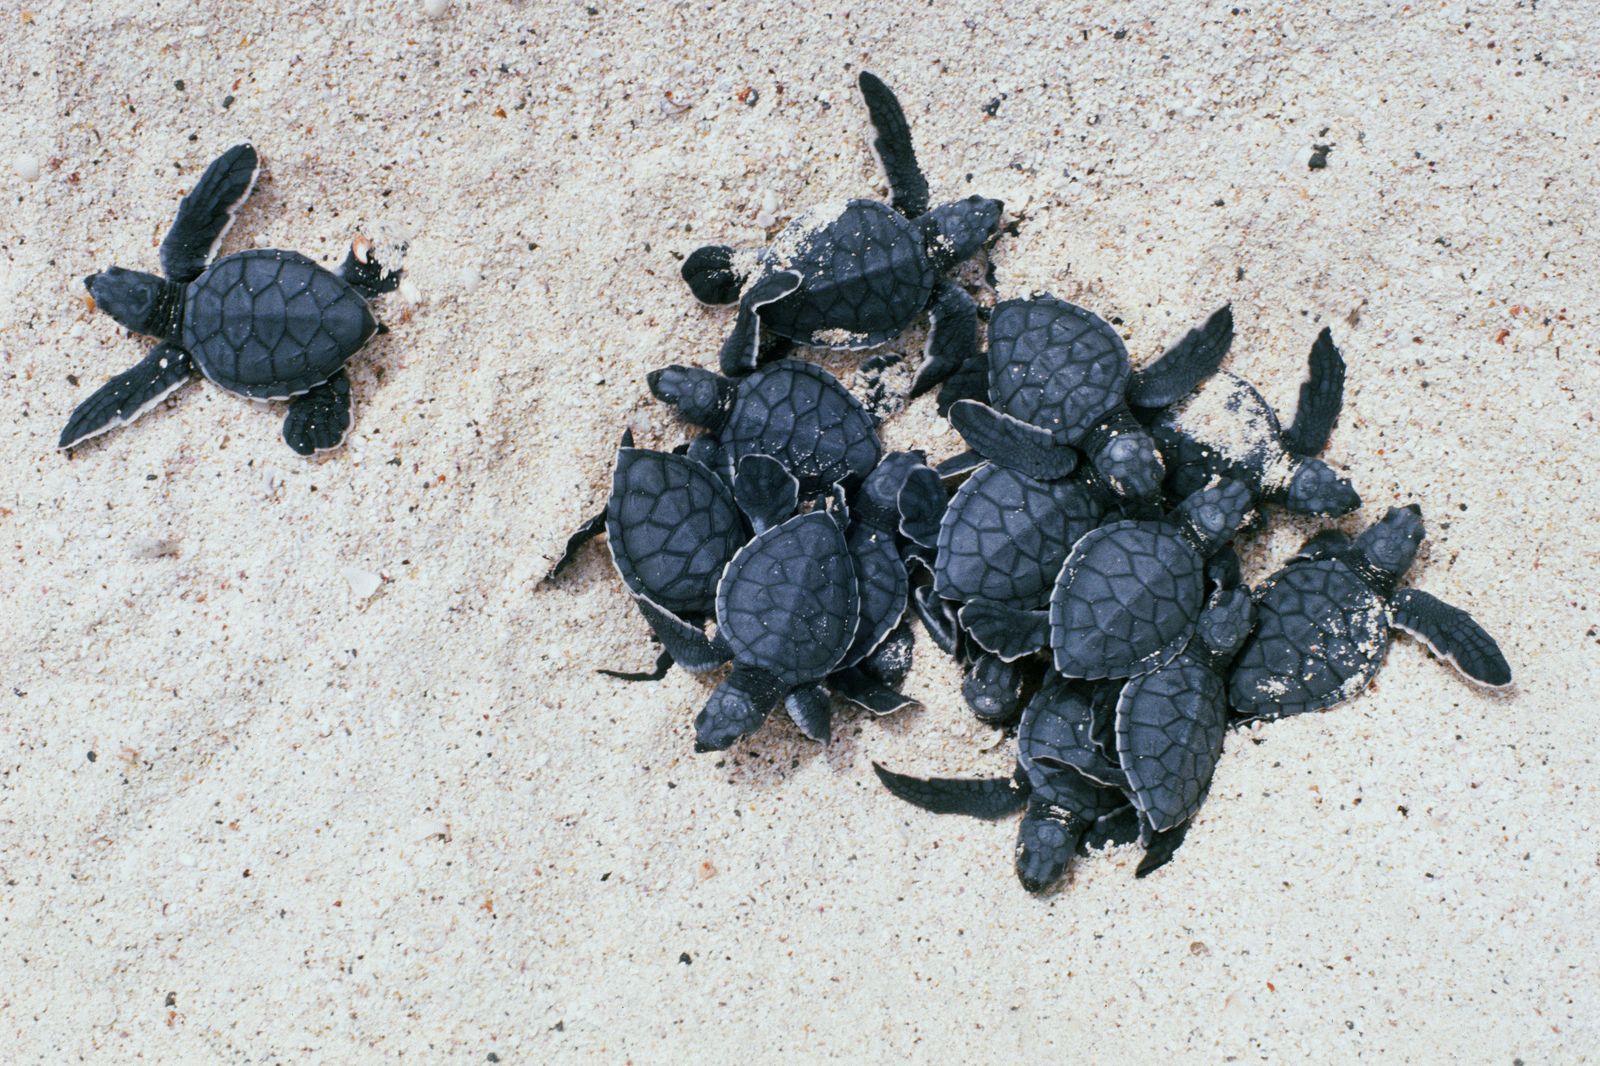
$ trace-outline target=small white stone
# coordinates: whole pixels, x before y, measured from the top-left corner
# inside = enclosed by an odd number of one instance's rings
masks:
[[[430,18],[437,18],[445,14],[449,6],[449,0],[422,0],[422,5],[425,15]]]
[[[776,217],[770,212],[763,210],[757,214],[755,221],[758,227],[765,229],[770,229],[776,224]]]
[[[375,593],[382,583],[382,579],[378,574],[355,567],[344,567],[341,572],[355,594],[360,599],[364,600],[369,598]]]
[[[764,192],[762,202],[762,208],[764,212],[771,214],[776,214],[780,205],[780,201],[776,192],[769,189]]]
[[[195,867],[197,864],[197,859],[193,854],[183,853],[177,856],[179,863],[186,867]]]
[[[398,294],[403,301],[409,305],[415,305],[421,302],[422,296],[419,288],[408,278],[402,278],[398,288]]]
[[[458,273],[458,283],[463,290],[469,292],[477,288],[482,279],[476,268],[469,266],[463,266]]]
[[[23,181],[32,182],[39,178],[41,172],[39,160],[35,156],[24,153],[18,155],[14,162],[15,171]]]

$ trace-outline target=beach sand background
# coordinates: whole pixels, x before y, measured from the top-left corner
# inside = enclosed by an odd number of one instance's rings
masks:
[[[41,3],[0,15],[0,449],[0,1043],[9,1062],[1017,1061],[1578,1062],[1600,1049],[1600,778],[1596,774],[1597,254],[1600,34],[1575,4],[1245,4],[915,5],[453,3],[434,19],[418,3]],[[1016,826],[928,816],[885,794],[869,762],[942,775],[1006,772],[1010,746],[963,709],[957,671],[923,639],[910,688],[925,708],[878,722],[845,712],[825,749],[778,719],[725,755],[691,755],[692,720],[711,685],[676,670],[658,685],[612,682],[593,667],[643,667],[655,653],[600,545],[555,589],[538,583],[572,526],[602,505],[620,430],[668,447],[688,432],[646,394],[644,372],[667,362],[710,363],[732,314],[697,306],[676,275],[680,257],[707,240],[750,244],[812,202],[881,193],[853,78],[866,65],[901,93],[935,197],[1002,196],[1017,224],[991,255],[1001,296],[1048,289],[1116,321],[1140,363],[1229,300],[1239,321],[1231,362],[1289,416],[1315,332],[1330,324],[1350,366],[1345,408],[1329,452],[1364,494],[1353,530],[1397,503],[1421,502],[1431,535],[1411,582],[1469,610],[1499,639],[1518,676],[1509,695],[1476,692],[1405,637],[1370,690],[1334,711],[1231,734],[1210,800],[1175,863],[1136,882],[1134,849],[1076,863],[1069,883],[1042,899],[1023,893],[1010,866]],[[280,442],[281,413],[201,384],[69,458],[53,447],[69,410],[146,346],[86,305],[81,277],[113,263],[150,270],[180,196],[216,153],[249,138],[267,168],[226,247],[292,247],[332,266],[358,230],[405,252],[410,289],[381,310],[392,329],[352,363],[358,420],[347,449],[307,463]],[[946,456],[959,447],[922,400],[885,425],[886,441]],[[1247,551],[1253,578],[1265,576],[1315,527],[1281,519]],[[849,382],[860,357],[826,359]]]

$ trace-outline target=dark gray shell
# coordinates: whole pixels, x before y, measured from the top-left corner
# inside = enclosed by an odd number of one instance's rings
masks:
[[[935,591],[943,598],[963,602],[984,598],[1020,608],[1042,607],[1073,544],[1103,518],[1104,508],[1080,480],[1040,482],[1006,467],[990,464],[980,467],[959,489],[947,508],[939,529],[934,581]]]
[[[1213,669],[1185,653],[1162,668],[1129,681],[1122,691],[1117,710],[1116,730],[1119,759],[1141,811],[1157,833],[1185,822],[1202,804],[1221,753],[1226,726],[1227,706],[1224,683]]]
[[[1128,802],[1118,790],[1101,785],[1078,771],[1059,765],[1068,762],[1078,753],[1085,736],[1080,701],[1050,698],[1041,699],[1036,696],[1026,707],[1018,729],[1018,764],[1036,795],[1071,812],[1084,822],[1091,822]],[[1056,678],[1056,683],[1065,684],[1064,679]]]
[[[1180,652],[1189,639],[1204,603],[1204,561],[1170,522],[1120,521],[1094,530],[1076,543],[1063,568],[1050,600],[1051,639],[1056,669],[1066,676],[1094,679],[1132,676],[1158,667]]]
[[[702,464],[681,455],[631,448],[620,449],[606,512],[606,530],[614,564],[628,589],[679,615],[708,615],[714,607],[717,585],[727,565],[746,538],[746,527],[727,484]]]
[[[846,539],[858,584],[860,619],[855,637],[840,665],[846,667],[855,665],[872,653],[899,624],[905,612],[909,590],[909,578],[893,533],[862,522],[852,524]]]
[[[802,276],[801,286],[790,295],[760,308],[760,320],[771,332],[807,345],[838,349],[857,349],[878,345],[893,337],[924,309],[939,277],[926,253],[921,230],[892,208],[876,201],[851,200],[840,214],[828,221],[807,212],[790,223],[763,257],[766,271],[793,270]]]
[[[377,324],[365,299],[343,280],[301,254],[285,251],[256,249],[220,258],[186,289],[181,342],[207,377],[228,390],[253,398],[277,399],[298,395],[328,380],[376,332]]]
[[[1230,679],[1229,696],[1235,710],[1243,716],[1273,718],[1324,709],[1358,693],[1377,671],[1391,638],[1391,616],[1385,601],[1345,563],[1334,558],[1293,564],[1265,580],[1258,594],[1257,629],[1238,656]]]
[[[1094,741],[1094,711],[1085,691],[1076,683],[1068,680],[1053,671],[1047,671],[1040,687],[1024,709],[1018,731],[1018,765],[1033,782],[1041,771],[1058,771],[1069,768],[1098,780],[1097,774],[1109,763]]]
[[[988,328],[990,404],[1001,412],[1050,432],[1057,444],[1076,444],[1089,430],[1099,424],[1109,412],[1122,403],[1132,370],[1124,342],[1111,326],[1090,311],[1047,295],[1038,295],[1025,300],[1009,300],[996,304]]]
[[[736,552],[717,589],[716,606],[719,636],[728,643],[736,663],[756,667],[774,676],[785,689],[820,680],[837,667],[854,639],[859,609],[856,579],[846,542],[833,518],[822,512],[809,512],[767,530]]]
[[[729,472],[748,454],[766,454],[777,460],[799,480],[801,497],[818,495],[840,482],[853,486],[875,468],[883,451],[873,419],[859,401],[831,374],[814,364],[796,360],[778,360],[739,380],[733,407],[718,437]]]
[[[1275,412],[1250,382],[1224,370],[1204,382],[1184,400],[1167,411],[1151,428],[1169,467],[1168,487],[1175,495],[1185,496],[1199,489],[1215,474],[1240,480],[1260,491],[1267,479],[1287,480],[1290,474],[1290,459],[1282,444],[1282,429]]]

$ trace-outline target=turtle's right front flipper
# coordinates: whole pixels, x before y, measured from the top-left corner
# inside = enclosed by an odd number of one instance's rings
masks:
[[[1294,455],[1313,456],[1321,452],[1326,445],[1341,410],[1346,367],[1342,355],[1332,339],[1330,329],[1324,328],[1318,335],[1311,351],[1309,376],[1301,387],[1294,421],[1282,438],[1285,450]]]
[[[940,814],[954,813],[987,819],[996,819],[1021,809],[1027,802],[1029,789],[1021,777],[976,779],[938,778],[922,779],[893,772],[875,762],[872,767],[883,785],[894,795],[925,810]]]
[[[213,162],[181,203],[172,227],[162,242],[159,253],[163,271],[170,280],[187,283],[194,280],[204,271],[233,222],[235,214],[253,190],[259,170],[259,159],[254,148],[247,143],[231,148]]]
[[[722,372],[729,376],[747,373],[755,369],[759,362],[760,348],[760,322],[758,312],[760,307],[787,297],[798,289],[803,281],[801,275],[794,271],[779,271],[752,285],[741,298],[734,328],[722,346],[719,357]]]
[[[703,630],[642,595],[634,593],[635,601],[655,635],[673,661],[691,673],[703,673],[720,666],[731,658],[731,652],[723,643],[706,637]]]
[[[164,342],[155,346],[141,362],[129,370],[115,376],[74,410],[60,436],[57,446],[62,449],[71,448],[90,438],[133,421],[193,377],[195,369],[191,356],[176,344]]]
[[[930,200],[928,184],[915,157],[909,126],[898,99],[883,81],[869,72],[861,71],[858,82],[874,131],[873,148],[889,182],[893,206],[908,218],[914,218],[927,211]]]
[[[994,463],[1017,471],[1039,481],[1057,480],[1071,473],[1078,463],[1078,452],[1070,446],[1058,444],[1049,431],[1030,424],[975,400],[963,399],[954,403],[948,410],[949,421],[972,450]]]
[[[1125,400],[1131,408],[1151,410],[1165,408],[1184,398],[1201,382],[1215,373],[1231,346],[1234,334],[1234,325],[1231,305],[1226,305],[1210,316],[1204,324],[1191,330],[1154,363],[1134,373]]]

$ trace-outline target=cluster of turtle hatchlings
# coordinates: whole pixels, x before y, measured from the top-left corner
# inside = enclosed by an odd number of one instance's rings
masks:
[[[965,665],[964,698],[981,720],[1017,729],[1017,770],[1000,779],[917,778],[874,766],[888,791],[929,811],[995,818],[1024,809],[1015,866],[1030,892],[1057,882],[1074,854],[1113,843],[1142,843],[1140,877],[1168,861],[1204,800],[1230,724],[1322,709],[1355,695],[1378,670],[1394,627],[1413,633],[1479,684],[1509,685],[1511,672],[1495,643],[1468,615],[1416,589],[1398,588],[1424,536],[1418,507],[1395,508],[1353,540],[1335,529],[1322,532],[1252,593],[1230,542],[1271,504],[1297,514],[1337,516],[1359,507],[1357,491],[1319,458],[1341,408],[1345,365],[1327,329],[1316,338],[1294,422],[1286,429],[1252,384],[1219,368],[1234,335],[1230,308],[1219,310],[1148,367],[1134,372],[1120,335],[1095,313],[1044,293],[1000,302],[986,315],[948,274],[998,235],[1004,205],[976,196],[932,208],[900,104],[880,79],[863,72],[859,82],[891,191],[891,205],[865,200],[800,215],[764,250],[706,246],[687,257],[681,273],[702,303],[739,305],[719,358],[721,372],[674,365],[648,375],[650,392],[704,432],[670,453],[640,449],[624,436],[607,509],[572,536],[552,578],[570,563],[584,540],[604,530],[616,568],[663,649],[654,671],[613,676],[656,680],[674,664],[698,673],[733,664],[695,719],[697,751],[721,750],[758,729],[780,703],[806,737],[828,740],[834,697],[884,716],[914,703],[898,690],[911,663],[914,614],[933,643]],[[938,387],[937,404],[969,449],[933,467],[919,451],[884,453],[873,414],[825,369],[788,356],[793,346],[859,350],[890,342],[926,310],[930,333],[910,397]]]
[[[1206,795],[1229,724],[1324,709],[1359,692],[1380,666],[1394,627],[1414,633],[1476,683],[1503,687],[1512,675],[1495,642],[1465,613],[1419,590],[1399,587],[1424,537],[1419,508],[1395,508],[1355,539],[1327,529],[1252,593],[1229,542],[1270,504],[1301,515],[1341,516],[1361,503],[1353,487],[1319,458],[1341,410],[1345,364],[1326,329],[1316,338],[1294,421],[1286,430],[1253,385],[1220,368],[1234,333],[1225,307],[1137,373],[1116,330],[1092,312],[1043,293],[997,303],[987,315],[949,275],[999,234],[1004,205],[977,195],[932,207],[900,103],[876,76],[858,79],[892,194],[890,205],[864,199],[798,216],[767,249],[700,248],[684,261],[682,275],[701,302],[739,305],[716,372],[674,365],[648,375],[650,392],[704,432],[671,453],[638,448],[624,435],[607,508],[572,535],[552,579],[601,531],[617,570],[663,650],[651,672],[607,672],[627,680],[660,679],[673,664],[698,673],[733,664],[695,720],[697,751],[721,750],[758,729],[780,702],[806,737],[828,741],[835,697],[882,716],[914,704],[900,690],[913,658],[913,614],[938,648],[965,664],[964,699],[985,723],[1016,727],[1017,769],[1009,779],[916,779],[876,766],[889,791],[928,810],[994,818],[1023,808],[1016,869],[1030,891],[1057,881],[1075,852],[1116,842],[1144,845],[1141,875],[1169,860]],[[293,252],[254,249],[215,259],[217,248],[260,171],[255,149],[241,144],[214,161],[185,198],[159,252],[164,277],[114,267],[85,279],[96,303],[129,329],[158,339],[144,360],[97,390],[75,409],[59,441],[64,449],[134,419],[198,374],[246,398],[289,400],[283,436],[302,455],[339,446],[351,425],[352,401],[344,363],[381,329],[368,304],[400,283],[359,240],[336,272]],[[930,391],[969,449],[933,467],[918,450],[884,454],[875,416],[825,369],[787,356],[793,346],[864,350],[891,341],[926,312],[929,340],[908,395]]]

